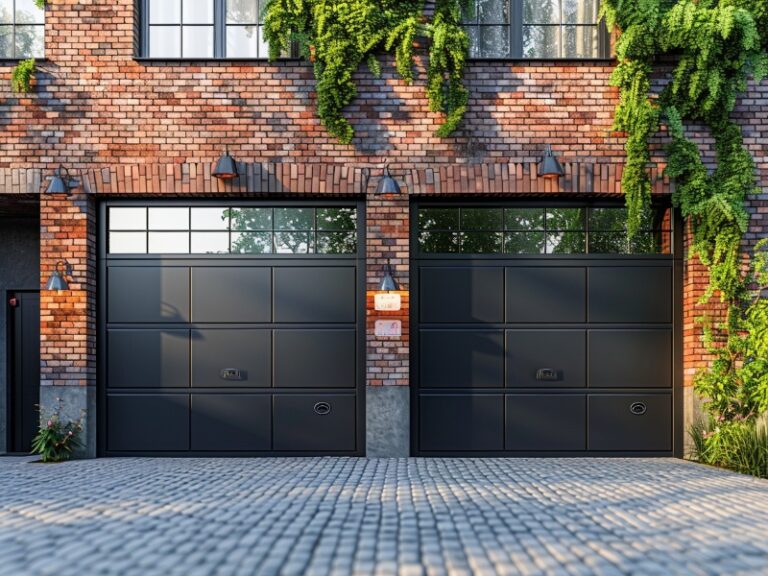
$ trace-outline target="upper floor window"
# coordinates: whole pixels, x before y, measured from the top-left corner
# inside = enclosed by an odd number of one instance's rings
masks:
[[[11,59],[40,58],[44,56],[44,11],[36,6],[33,0],[0,0],[0,58]]]
[[[465,18],[466,29],[470,38],[470,58],[485,58],[578,59],[607,57],[609,50],[608,34],[605,26],[598,18],[599,0],[475,0],[475,10],[471,18]]]
[[[263,37],[262,11],[266,0],[143,0],[141,56],[152,58],[183,58],[200,59],[223,58],[268,58],[268,46]]]

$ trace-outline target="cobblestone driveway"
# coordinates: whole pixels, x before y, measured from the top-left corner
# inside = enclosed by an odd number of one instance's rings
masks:
[[[768,574],[768,482],[674,460],[534,459],[371,460],[326,458],[314,459],[106,459],[45,466],[0,458],[0,574],[239,574],[494,574],[626,574]]]

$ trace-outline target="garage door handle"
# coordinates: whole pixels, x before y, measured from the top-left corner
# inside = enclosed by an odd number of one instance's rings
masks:
[[[322,416],[330,414],[331,410],[331,405],[326,402],[319,402],[314,405],[314,412],[317,414]]]
[[[632,414],[640,416],[645,414],[647,411],[647,407],[645,403],[641,402],[635,402],[630,405],[630,411]]]
[[[242,374],[241,370],[234,368],[223,368],[220,373],[221,378],[225,380],[242,380]]]
[[[547,381],[554,381],[559,380],[559,374],[557,370],[549,368],[542,368],[537,370],[536,375],[536,380]]]

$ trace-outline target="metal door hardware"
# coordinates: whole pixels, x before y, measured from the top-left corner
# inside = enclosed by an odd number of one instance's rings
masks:
[[[560,374],[557,370],[549,368],[539,368],[536,373],[536,379],[542,381],[555,381],[560,380]]]
[[[221,378],[225,380],[242,380],[242,374],[241,370],[234,368],[223,368],[220,373]]]
[[[314,412],[319,415],[328,415],[331,411],[331,405],[326,402],[319,402],[314,405]]]
[[[630,412],[635,415],[644,415],[647,411],[647,407],[645,403],[641,402],[635,402],[630,405]]]

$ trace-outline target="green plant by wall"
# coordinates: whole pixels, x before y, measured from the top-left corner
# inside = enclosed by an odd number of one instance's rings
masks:
[[[47,4],[47,0],[34,0],[34,4],[40,9],[45,9],[45,8]]]
[[[693,442],[693,457],[700,462],[735,470],[739,472],[768,479],[768,413],[754,419],[719,422],[712,420],[694,425],[691,434]]]
[[[461,26],[462,10],[471,11],[473,0],[436,0],[432,19],[425,18],[425,0],[269,0],[265,7],[264,34],[270,46],[270,58],[274,59],[289,50],[294,43],[298,45],[301,55],[313,61],[317,86],[317,112],[326,129],[343,143],[349,143],[354,136],[354,130],[343,114],[344,109],[358,95],[353,75],[364,62],[375,75],[380,75],[381,69],[377,56],[383,52],[394,52],[398,74],[408,83],[413,82],[413,61],[414,43],[418,37],[430,39],[427,91],[431,110],[443,113],[446,119],[436,133],[446,137],[456,130],[464,115],[468,99],[468,93],[462,82],[469,44],[468,37]]]
[[[758,245],[749,271],[745,271],[742,242],[749,220],[744,201],[757,190],[754,161],[743,143],[741,129],[731,118],[738,96],[745,91],[750,76],[758,83],[768,72],[768,3],[762,0],[603,0],[602,10],[609,24],[622,32],[616,43],[618,64],[611,81],[620,88],[620,100],[616,110],[614,128],[627,133],[627,163],[622,182],[627,198],[630,233],[637,232],[643,211],[650,203],[651,186],[647,166],[651,159],[650,140],[665,125],[669,134],[667,174],[675,179],[674,201],[690,224],[692,233],[691,258],[698,257],[708,270],[710,283],[701,301],[717,296],[726,308],[722,323],[703,318],[705,347],[714,360],[696,375],[694,382],[697,392],[705,398],[708,414],[717,424],[751,422],[768,407],[768,304],[754,285],[767,285],[765,243]],[[698,145],[686,136],[686,122],[705,126],[714,140],[715,170],[709,171]],[[650,86],[653,67],[661,56],[674,64],[670,79],[661,92],[654,95]],[[698,436],[702,442],[723,442],[740,437],[741,433]]]
[[[11,80],[11,86],[13,91],[17,93],[27,93],[31,92],[31,81],[36,69],[36,63],[34,59],[27,59],[19,62],[12,71]]]
[[[62,462],[70,459],[75,449],[81,446],[80,436],[83,426],[83,417],[76,421],[62,422],[60,414],[61,410],[61,400],[53,412],[47,418],[41,408],[41,418],[46,424],[41,424],[32,444],[32,453],[41,455],[41,461],[45,463]]]

